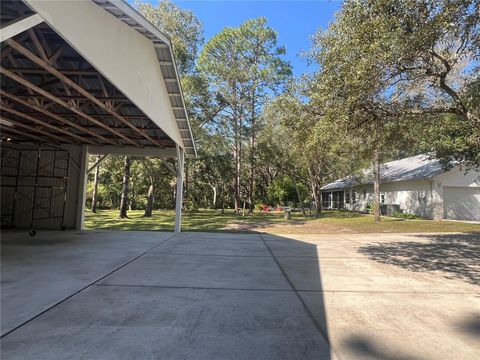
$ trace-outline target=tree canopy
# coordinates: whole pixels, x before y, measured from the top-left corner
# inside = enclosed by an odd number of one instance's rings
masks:
[[[288,205],[321,211],[322,203],[320,188],[328,182],[368,167],[378,168],[380,162],[423,153],[442,159],[445,168],[458,163],[468,169],[480,167],[480,2],[476,0],[353,0],[345,2],[328,29],[320,29],[313,35],[310,49],[305,53],[309,61],[318,65],[314,71],[294,79],[291,66],[285,59],[286,49],[278,41],[278,35],[265,17],[249,19],[237,27],[226,27],[204,43],[203,26],[195,14],[168,1],[161,1],[156,5],[138,2],[138,10],[171,38],[199,156],[187,162],[185,176],[185,208],[234,208],[237,213],[245,205],[251,212],[259,205]],[[129,206],[144,208],[150,200],[155,208],[170,208],[174,206],[175,177],[164,160],[131,158]],[[100,207],[119,207],[125,159],[111,157],[100,166],[98,192]]]

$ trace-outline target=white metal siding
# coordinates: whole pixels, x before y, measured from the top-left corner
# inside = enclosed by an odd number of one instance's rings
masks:
[[[30,228],[33,205],[34,190],[37,161],[39,165],[37,183],[38,187],[35,196],[37,207],[35,205],[33,229],[59,229],[61,224],[61,218],[57,218],[63,213],[64,200],[66,197],[63,224],[66,228],[75,228],[76,206],[78,197],[79,177],[79,146],[75,145],[64,147],[65,151],[59,151],[57,155],[50,149],[42,150],[38,159],[38,147],[25,145],[21,147],[14,146],[10,149],[4,146],[1,150],[2,157],[1,196],[2,225],[14,226],[18,228]],[[64,190],[64,177],[67,164],[66,153],[69,155],[66,194]]]

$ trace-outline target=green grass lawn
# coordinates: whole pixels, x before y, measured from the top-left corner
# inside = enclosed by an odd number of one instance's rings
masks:
[[[153,212],[153,216],[149,218],[143,217],[144,211],[140,210],[128,211],[128,219],[118,219],[119,210],[100,210],[95,214],[87,211],[85,215],[85,224],[86,228],[93,228],[123,230],[150,230],[173,231],[175,218],[175,210],[158,210]],[[239,221],[248,222],[269,223],[279,222],[283,220],[281,214],[258,214],[242,216],[235,215],[232,210],[227,210],[222,215],[220,211],[210,210],[201,210],[193,212],[183,212],[182,221],[182,229],[185,231],[210,231],[223,230],[228,224]]]
[[[290,221],[284,220],[283,213],[259,213],[243,216],[233,214],[233,210],[227,210],[222,215],[220,211],[210,210],[200,210],[193,212],[184,212],[182,222],[182,230],[187,231],[258,231],[274,233],[334,233],[338,232],[351,233],[398,232],[475,232],[480,231],[480,224],[446,221],[438,221],[415,219],[410,220],[387,217],[383,217],[380,224],[375,224],[372,216],[348,212],[336,211],[323,211],[319,218],[304,217],[299,213],[294,213]],[[118,219],[118,210],[101,210],[94,214],[87,210],[85,218],[85,225],[87,229],[142,230],[173,231],[175,214],[173,210],[156,210],[151,218],[143,218],[143,210],[129,211],[129,219]]]

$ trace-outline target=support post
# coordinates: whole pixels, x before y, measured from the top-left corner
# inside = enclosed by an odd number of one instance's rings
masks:
[[[85,208],[86,196],[87,180],[88,158],[88,147],[85,145],[83,145],[81,151],[80,165],[79,176],[79,181],[77,209],[77,214],[76,218],[75,227],[78,230],[82,230],[83,228]]]
[[[176,145],[177,157],[176,181],[176,205],[175,228],[175,233],[181,232],[181,222],[183,199],[183,184],[184,162],[184,150],[180,146]]]

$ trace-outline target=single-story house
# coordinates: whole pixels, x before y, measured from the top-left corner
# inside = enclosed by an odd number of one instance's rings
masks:
[[[432,219],[447,219],[480,221],[480,172],[473,170],[467,172],[457,165],[447,171],[437,159],[432,159],[424,155],[415,156],[382,164],[380,168],[380,195],[381,203],[386,205],[391,209]],[[332,209],[343,209],[362,212],[367,210],[367,206],[373,202],[374,196],[372,170],[363,170],[360,175],[351,175],[333,182],[322,187],[322,207]]]

